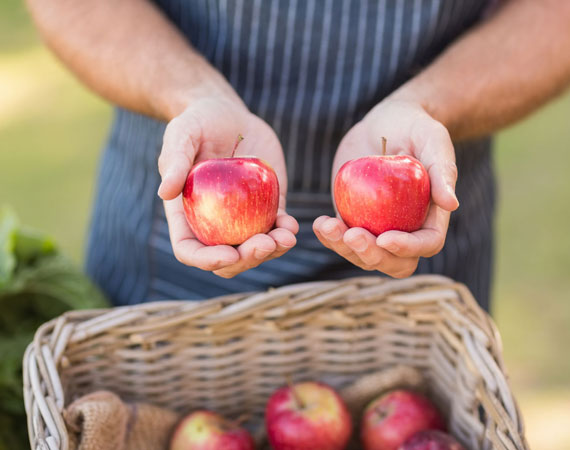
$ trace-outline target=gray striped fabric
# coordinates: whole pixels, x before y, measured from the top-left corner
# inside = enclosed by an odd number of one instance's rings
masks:
[[[160,182],[156,164],[165,124],[118,108],[101,165],[98,189],[89,240],[87,270],[117,305],[171,298],[199,299],[232,292],[254,290],[312,279],[335,278],[367,274],[321,246],[312,233],[312,220],[322,214],[332,214],[330,190],[330,170],[336,147],[346,131],[380,100],[424,67],[454,39],[479,20],[487,2],[475,0],[165,0],[156,3],[204,56],[225,75],[253,112],[267,121],[277,132],[285,149],[289,178],[288,210],[301,222],[298,245],[286,255],[229,280],[178,263],[173,256],[161,202],[155,194]],[[488,306],[492,267],[492,228],[495,192],[489,138],[456,146],[460,179],[457,189],[462,208],[453,215],[446,245],[440,255],[421,261],[417,272],[443,273],[467,284],[484,307]]]

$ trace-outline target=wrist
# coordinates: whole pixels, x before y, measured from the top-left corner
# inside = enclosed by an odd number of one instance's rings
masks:
[[[168,83],[153,96],[152,110],[156,112],[156,116],[168,122],[180,114],[194,103],[198,102],[204,99],[213,99],[218,98],[226,102],[234,103],[237,107],[247,109],[240,97],[226,79],[200,56],[198,61],[194,61],[191,70],[189,66],[182,70],[177,70],[173,73]],[[187,77],[181,74],[188,74]]]
[[[444,80],[440,80],[424,72],[403,85],[386,98],[391,99],[412,102],[418,105],[432,118],[443,125],[448,131],[454,142],[475,137],[473,123],[465,119],[472,116],[472,112],[480,102],[468,88],[458,83],[452,83]]]
[[[205,100],[214,100],[225,103],[231,103],[238,109],[242,108],[247,111],[247,107],[235,92],[228,85],[229,89],[226,87],[217,83],[212,80],[205,80],[200,83],[175,93],[165,106],[165,119],[169,121],[178,116],[194,104],[201,103]]]
[[[452,117],[449,113],[450,108],[445,106],[449,104],[444,97],[442,90],[427,80],[421,79],[412,79],[388,96],[386,100],[396,101],[409,103],[420,108],[433,119],[439,122],[447,128],[450,132],[454,127]]]

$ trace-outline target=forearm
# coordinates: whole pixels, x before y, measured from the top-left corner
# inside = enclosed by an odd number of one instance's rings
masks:
[[[488,134],[519,119],[563,90],[570,80],[570,2],[554,0],[510,0],[490,19],[468,33],[450,47],[425,70],[392,94],[392,98],[417,101],[436,119],[445,125],[455,140],[472,138]]]
[[[204,58],[191,48],[185,39],[154,5],[146,0],[82,0],[28,0],[28,6],[37,25],[47,44],[80,79],[101,95],[120,106],[164,120],[169,120],[180,113],[195,97],[206,94],[222,92],[237,99],[237,95],[223,77]]]

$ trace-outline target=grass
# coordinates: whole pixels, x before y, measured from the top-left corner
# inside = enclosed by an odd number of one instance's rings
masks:
[[[22,2],[17,0],[3,0],[0,4],[0,193],[0,204],[8,203],[13,205],[23,222],[46,231],[54,236],[64,250],[78,262],[82,260],[84,236],[93,194],[94,176],[100,149],[106,135],[111,109],[105,102],[86,91],[41,44]]]
[[[570,95],[565,95],[523,122],[499,134],[496,143],[496,158],[500,190],[500,200],[497,224],[497,269],[496,273],[494,315],[502,334],[507,365],[515,392],[527,420],[528,434],[532,447],[547,450],[570,449],[570,424],[568,420],[570,408],[570,362],[566,346],[570,341],[570,238],[567,233],[570,214],[570,118]],[[107,132],[111,110],[107,104],[85,90],[41,45],[21,3],[15,0],[3,0],[0,4],[0,160],[0,204],[10,203],[24,222],[52,234],[67,253],[80,263],[91,204],[98,157]]]
[[[499,135],[496,153],[501,195],[498,225],[498,267],[495,294],[495,317],[503,335],[507,360],[515,383],[530,387],[553,386],[561,387],[570,385],[570,358],[565,358],[566,346],[570,341],[570,278],[568,274],[570,267],[570,240],[567,221],[570,216],[570,178],[567,173],[570,166],[570,128],[567,121],[570,116],[570,95],[566,95],[546,107],[529,119]]]
[[[7,100],[0,105],[0,190],[0,204],[9,203],[15,207],[23,222],[45,230],[54,235],[65,251],[79,261],[81,257],[86,222],[91,205],[94,176],[98,156],[110,117],[110,108],[103,101],[88,93],[44,50],[38,47],[17,54],[0,57],[0,91],[0,95]],[[1,89],[6,89],[6,95],[1,95]]]
[[[28,16],[23,0],[3,0],[0,3],[0,38],[0,53],[7,52],[17,52],[32,45],[36,45],[38,41],[37,35]]]

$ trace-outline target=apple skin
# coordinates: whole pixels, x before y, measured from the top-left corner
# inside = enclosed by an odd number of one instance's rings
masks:
[[[348,227],[362,227],[377,236],[386,231],[393,230],[412,232],[420,229],[426,218],[430,201],[430,185],[429,176],[423,165],[414,157],[403,155],[373,155],[348,161],[339,170],[334,183],[334,198],[337,209],[342,219]]]
[[[248,431],[225,419],[217,414],[209,411],[201,410],[192,413],[183,419],[177,427],[171,439],[169,450],[255,450],[254,442]]]
[[[295,394],[290,386],[282,387],[272,395],[267,404],[265,416],[267,435],[273,450],[340,450],[345,448],[350,437],[352,429],[352,421],[346,406],[341,398],[332,388],[325,384],[317,382],[305,382],[294,385]],[[299,398],[303,404],[301,407],[295,397]]]
[[[437,430],[425,430],[414,434],[400,446],[398,450],[465,450],[463,446],[448,434]]]
[[[434,405],[424,396],[415,392],[404,390],[395,390],[384,395],[371,402],[364,412],[361,424],[361,431],[360,436],[364,450],[397,450],[409,438],[417,432],[430,429],[445,431],[444,420]]]
[[[186,219],[196,238],[205,245],[240,245],[253,235],[270,231],[276,220],[279,198],[279,186],[277,177],[273,169],[266,162],[254,157],[237,157],[205,160],[195,165],[189,173],[183,191],[183,202]]]

